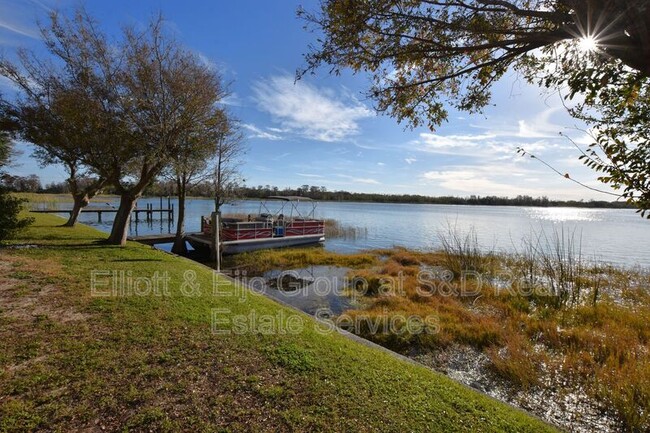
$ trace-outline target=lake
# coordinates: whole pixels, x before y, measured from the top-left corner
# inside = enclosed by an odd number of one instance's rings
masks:
[[[347,202],[322,202],[317,204],[315,212],[316,217],[335,219],[344,226],[363,228],[364,236],[354,238],[326,239],[325,248],[338,252],[352,252],[367,249],[400,246],[415,249],[440,249],[440,234],[448,233],[448,227],[455,227],[459,233],[466,233],[473,227],[482,248],[487,251],[512,252],[521,248],[523,238],[529,238],[536,233],[544,233],[550,238],[554,231],[574,234],[576,242],[580,242],[582,258],[607,262],[618,265],[650,267],[650,221],[629,209],[544,208],[532,207],[361,203]],[[187,204],[186,231],[200,231],[200,215],[209,215],[213,208],[213,202],[208,199],[190,199]],[[166,233],[176,227],[160,219],[159,215],[154,215],[154,222],[131,223],[131,234],[143,234]],[[222,207],[223,213],[257,214],[260,210],[259,202],[244,200]],[[96,214],[81,214],[80,221],[106,231],[110,230],[112,215],[103,215],[103,223],[98,223]],[[156,208],[160,206],[159,198],[145,198],[138,201],[138,208],[145,208],[148,202]],[[95,201],[90,206],[118,206],[118,199]],[[299,206],[301,212],[309,212],[311,205],[302,202]],[[277,211],[279,204],[270,206],[269,211]],[[68,208],[71,204],[61,204],[61,208]],[[176,199],[172,201],[177,210]],[[163,207],[167,206],[166,198]]]

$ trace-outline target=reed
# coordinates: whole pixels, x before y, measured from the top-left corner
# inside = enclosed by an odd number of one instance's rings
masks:
[[[473,225],[466,233],[461,233],[456,226],[448,222],[445,229],[439,232],[438,236],[444,256],[446,267],[453,272],[456,277],[461,276],[465,271],[480,272],[484,272],[490,269],[490,266],[493,261],[492,253],[485,253],[479,244],[477,233]]]
[[[353,240],[367,238],[368,234],[368,231],[366,227],[361,227],[345,225],[334,219],[325,219],[325,237],[331,239],[335,238],[347,240]]]

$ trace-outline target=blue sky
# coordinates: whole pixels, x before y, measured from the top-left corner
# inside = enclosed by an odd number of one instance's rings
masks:
[[[304,184],[324,186],[330,190],[435,195],[544,195],[556,199],[612,199],[608,196],[589,191],[557,175],[538,162],[517,155],[515,149],[521,146],[543,158],[559,170],[588,185],[605,189],[577,159],[579,152],[560,132],[570,135],[579,143],[586,143],[584,134],[574,128],[581,126],[564,111],[559,95],[543,95],[541,89],[527,84],[513,72],[494,87],[492,104],[481,114],[450,112],[449,120],[434,132],[423,128],[410,130],[389,117],[376,114],[364,93],[369,79],[362,75],[330,76],[325,68],[294,83],[295,70],[304,65],[303,55],[317,36],[302,29],[305,24],[295,17],[298,5],[313,10],[318,2],[309,0],[167,1],[138,0],[87,1],[86,7],[109,34],[118,35],[122,24],[144,25],[153,15],[162,11],[168,27],[183,44],[219,70],[233,92],[225,103],[241,122],[248,149],[242,171],[248,185],[300,186]],[[42,50],[35,20],[46,20],[47,9],[56,8],[69,11],[79,2],[64,0],[1,0],[0,5],[0,51],[10,58],[19,46]],[[40,168],[30,156],[30,146],[20,143],[19,148],[24,151],[10,171],[16,174],[39,174],[44,183],[64,180],[65,175],[59,167]],[[0,79],[0,93],[11,94],[10,84]]]

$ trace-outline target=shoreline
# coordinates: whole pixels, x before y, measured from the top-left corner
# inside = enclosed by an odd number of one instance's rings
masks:
[[[464,295],[456,277],[447,280],[444,266],[449,266],[443,252],[426,253],[396,248],[349,255],[333,253],[317,249],[292,249],[250,253],[240,259],[238,271],[247,270],[247,275],[263,275],[276,268],[280,273],[272,287],[281,287],[281,273],[298,275],[296,269],[322,265],[349,269],[348,280],[362,279],[366,286],[356,296],[362,302],[357,308],[347,309],[334,318],[340,322],[362,324],[347,330],[426,365],[482,392],[536,414],[546,421],[574,431],[618,431],[626,427],[620,423],[646,422],[625,417],[624,413],[646,412],[643,394],[650,391],[643,378],[633,386],[630,380],[644,377],[643,366],[648,362],[647,345],[648,329],[641,318],[650,316],[650,273],[632,269],[586,267],[572,277],[584,281],[580,300],[563,305],[543,292],[517,294],[515,290],[498,284],[491,276],[497,263],[483,257],[483,287],[471,286]],[[377,327],[403,315],[413,314],[425,317],[428,312],[436,312],[440,332],[432,336],[405,336],[397,329]],[[618,392],[625,393],[630,386],[639,387],[640,399],[618,401],[619,407],[609,406]],[[424,285],[437,283],[438,293],[423,293],[414,286],[418,282]],[[436,270],[443,279],[434,279],[428,269],[423,277],[422,266]],[[318,275],[315,281],[307,281],[304,290],[324,282]],[[623,361],[619,368],[609,365],[610,356]],[[626,358],[619,357],[637,344],[639,348]],[[607,390],[600,389],[604,380],[609,381]],[[300,301],[300,293],[286,299]],[[595,286],[588,286],[586,278],[591,278]],[[646,428],[638,425],[631,430]],[[295,306],[311,302],[298,302]]]

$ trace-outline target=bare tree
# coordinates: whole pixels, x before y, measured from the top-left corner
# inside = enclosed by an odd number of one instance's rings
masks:
[[[215,212],[219,213],[222,205],[235,198],[238,187],[242,181],[241,174],[239,170],[241,163],[241,157],[245,154],[246,150],[243,140],[243,136],[239,128],[237,121],[229,117],[225,117],[222,123],[220,133],[218,137],[216,152],[214,163],[213,177]]]

